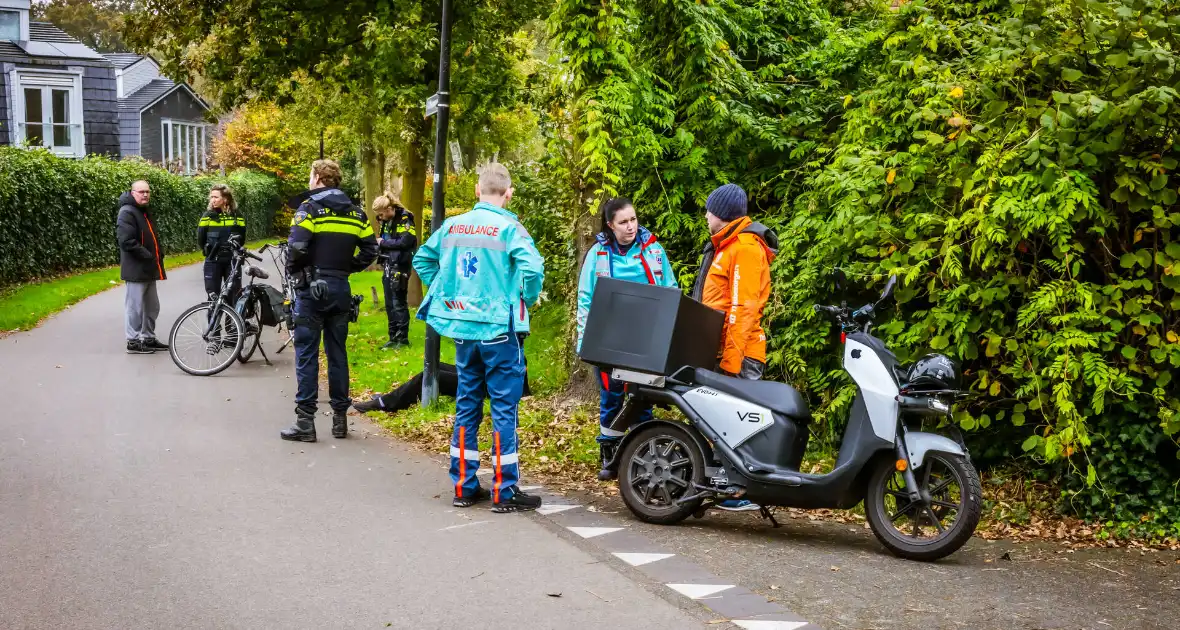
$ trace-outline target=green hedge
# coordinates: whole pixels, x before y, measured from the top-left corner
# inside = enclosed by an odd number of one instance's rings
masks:
[[[213,184],[224,182],[233,189],[241,212],[247,217],[249,239],[257,239],[271,234],[271,218],[282,202],[277,178],[247,171],[234,172],[226,178],[178,176],[140,160],[115,161],[100,156],[78,160],[58,158],[46,152],[0,147],[0,240],[0,287],[45,276],[116,264],[120,261],[115,235],[118,198],[137,179],[147,179],[153,188],[152,206],[162,242],[167,254],[196,250],[196,224],[205,207],[208,190]]]

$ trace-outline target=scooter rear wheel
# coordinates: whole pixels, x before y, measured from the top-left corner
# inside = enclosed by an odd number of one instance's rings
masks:
[[[871,528],[880,542],[896,555],[912,560],[933,561],[954,553],[971,538],[980,519],[982,508],[982,496],[979,475],[969,460],[961,456],[931,451],[922,466],[914,471],[920,493],[928,502],[910,501],[902,474],[897,471],[895,459],[888,457],[878,459],[869,481],[865,499],[865,512]]]
[[[648,523],[667,525],[681,522],[698,510],[703,501],[699,499],[682,503],[676,501],[682,497],[696,493],[693,484],[704,484],[705,476],[704,455],[686,430],[675,425],[663,423],[640,430],[627,444],[619,455],[619,488],[624,502],[637,518]]]

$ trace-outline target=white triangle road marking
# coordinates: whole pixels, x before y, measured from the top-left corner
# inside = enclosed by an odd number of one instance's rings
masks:
[[[578,504],[544,504],[535,511],[542,515],[549,515],[580,507]]]
[[[592,538],[620,531],[624,528],[618,527],[567,527],[570,531],[584,538]]]
[[[809,624],[806,622],[778,621],[772,620],[732,620],[732,623],[746,630],[795,630]]]
[[[635,567],[644,565],[672,557],[676,554],[665,553],[614,553],[612,554],[631,566]]]
[[[704,598],[735,587],[734,585],[696,584],[667,584],[668,587],[694,600]]]

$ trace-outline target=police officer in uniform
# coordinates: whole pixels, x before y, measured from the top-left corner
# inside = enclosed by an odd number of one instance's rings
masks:
[[[231,192],[227,186],[219,184],[212,187],[209,194],[207,212],[200,218],[198,226],[198,246],[206,257],[204,265],[204,280],[206,293],[210,295],[211,299],[220,293],[223,282],[230,274],[232,259],[232,249],[229,245],[231,237],[237,237],[239,243],[244,243],[246,236],[246,219],[237,214],[237,207]],[[233,292],[235,296],[240,288],[241,278],[233,278]]]
[[[392,349],[409,345],[409,332],[410,320],[407,297],[412,261],[417,244],[414,215],[403,207],[391,194],[387,193],[374,201],[374,211],[381,224],[379,237],[380,259],[384,266],[383,281],[389,339],[382,349]]]
[[[295,348],[297,384],[295,425],[281,432],[283,440],[316,442],[314,421],[318,399],[319,347],[322,339],[327,356],[330,402],[333,413],[333,437],[344,438],[347,434],[347,409],[352,404],[348,394],[349,380],[346,344],[347,330],[353,306],[349,275],[364,269],[374,262],[379,250],[371,224],[364,213],[338,187],[342,178],[340,167],[330,160],[317,160],[312,166],[308,191],[291,200],[300,202],[293,217],[289,240],[288,271],[296,287],[294,344]]]

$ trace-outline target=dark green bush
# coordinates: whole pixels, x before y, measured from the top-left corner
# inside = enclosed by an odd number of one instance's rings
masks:
[[[249,239],[257,239],[271,234],[271,218],[281,203],[276,178],[246,171],[233,172],[226,178],[176,176],[140,160],[116,161],[103,157],[90,157],[80,160],[61,159],[46,152],[0,147],[0,287],[34,278],[117,264],[119,259],[115,228],[119,197],[135,180],[145,179],[151,183],[154,216],[166,254],[196,250],[196,224],[205,207],[208,190],[213,184],[225,182],[233,189],[240,210],[247,218]]]

